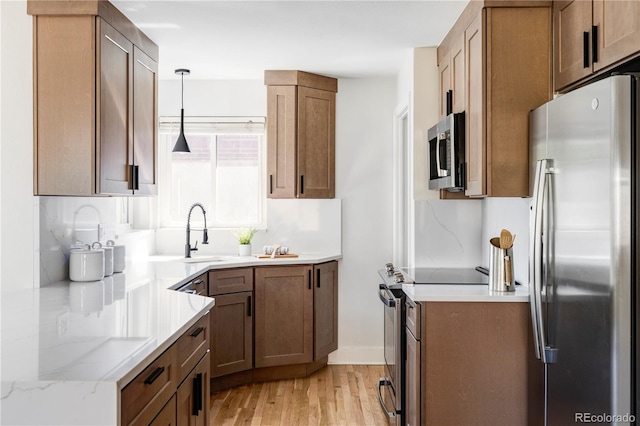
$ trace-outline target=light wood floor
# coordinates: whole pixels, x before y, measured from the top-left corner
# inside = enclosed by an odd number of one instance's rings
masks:
[[[211,406],[210,425],[266,425],[270,426],[291,425],[309,426],[316,425],[386,425],[387,421],[379,404],[377,394],[377,382],[379,377],[383,375],[384,366],[350,365],[330,365],[306,378],[260,383],[238,387],[211,395]]]

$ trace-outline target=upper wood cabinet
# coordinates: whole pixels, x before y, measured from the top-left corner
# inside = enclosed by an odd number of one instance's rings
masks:
[[[453,112],[465,111],[466,197],[519,197],[528,195],[528,150],[528,112],[551,99],[551,2],[534,1],[510,2],[490,1],[469,3],[452,29],[438,48],[438,61],[441,73],[441,109],[446,103],[446,90],[452,90],[451,101]],[[449,67],[449,78],[443,75]],[[444,85],[448,80],[453,90]]]
[[[622,1],[600,0],[586,1],[582,0],[554,1],[554,89],[560,91],[602,70],[608,69],[624,60],[640,53],[640,1]]]
[[[157,70],[158,48],[111,4],[103,1],[91,0],[80,2],[51,2],[30,0],[27,5],[28,14],[34,15],[34,194],[41,195],[156,194],[157,178]]]
[[[465,91],[465,69],[464,40],[461,34],[453,42],[450,49],[443,53],[443,58],[439,61],[440,95],[439,116],[440,120],[450,113],[455,113],[464,112],[466,104]]]
[[[267,87],[267,193],[269,198],[335,198],[335,109],[337,86],[337,79],[298,71],[265,71],[265,83]]]

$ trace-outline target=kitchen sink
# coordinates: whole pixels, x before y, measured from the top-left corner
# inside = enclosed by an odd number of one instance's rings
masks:
[[[182,258],[182,261],[186,263],[200,263],[219,262],[228,261],[229,259],[225,257],[217,256],[194,256],[190,258]]]

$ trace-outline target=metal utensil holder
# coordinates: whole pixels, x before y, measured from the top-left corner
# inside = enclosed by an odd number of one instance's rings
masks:
[[[489,287],[490,291],[501,292],[511,292],[515,291],[515,283],[513,271],[513,249],[511,248],[504,249],[495,246],[492,241],[490,255],[489,280]]]

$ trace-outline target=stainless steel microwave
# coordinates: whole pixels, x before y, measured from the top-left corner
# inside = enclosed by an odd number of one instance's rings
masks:
[[[428,130],[429,158],[429,189],[445,189],[451,192],[457,192],[464,191],[465,187],[465,119],[464,112],[460,113],[453,113],[448,115],[434,126]]]

